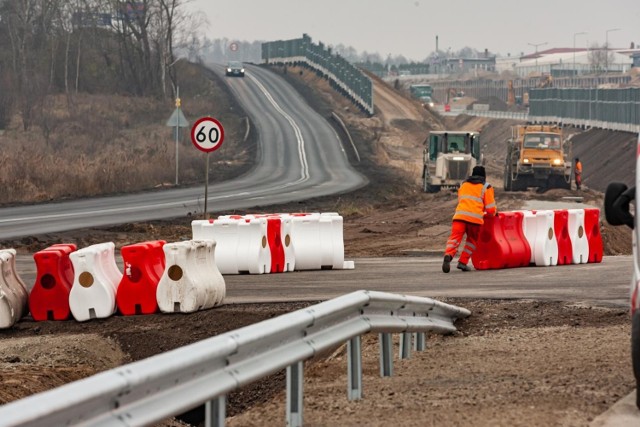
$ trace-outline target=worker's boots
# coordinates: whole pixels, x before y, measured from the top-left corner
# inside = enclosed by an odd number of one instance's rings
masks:
[[[450,255],[445,255],[444,258],[442,266],[442,271],[445,273],[449,273],[450,271],[450,264],[452,260],[452,256]]]
[[[464,264],[460,262],[458,262],[457,267],[457,269],[459,269],[463,271],[470,271],[473,269],[466,264]]]

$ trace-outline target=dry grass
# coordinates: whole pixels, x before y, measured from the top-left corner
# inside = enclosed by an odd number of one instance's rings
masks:
[[[175,140],[172,129],[164,125],[174,109],[173,100],[165,101],[116,95],[94,95],[80,94],[73,97],[73,108],[69,108],[65,95],[51,95],[44,102],[35,125],[27,131],[23,131],[20,117],[16,115],[0,138],[0,203],[5,204],[32,202],[146,190],[175,181]],[[210,183],[241,173],[252,160],[252,143],[242,141],[245,129],[244,115],[238,106],[229,104],[234,98],[215,95],[227,90],[221,82],[204,77],[197,67],[189,70],[190,87],[181,89],[183,112],[192,125],[200,116],[211,115],[218,118],[225,127],[225,144],[210,156]],[[179,145],[179,181],[181,185],[204,184],[205,154],[194,148],[189,139],[190,128],[184,128]]]

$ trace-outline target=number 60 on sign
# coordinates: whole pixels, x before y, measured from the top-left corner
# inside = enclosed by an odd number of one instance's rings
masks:
[[[207,153],[217,150],[221,146],[224,139],[224,130],[222,124],[217,119],[210,117],[203,117],[195,122],[191,130],[191,140],[194,146],[200,150]]]

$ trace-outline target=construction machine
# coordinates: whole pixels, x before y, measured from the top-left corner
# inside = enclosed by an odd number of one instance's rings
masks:
[[[444,188],[457,189],[464,180],[470,176],[473,168],[477,165],[483,163],[480,144],[480,133],[473,131],[432,131],[425,141],[423,164],[423,191],[430,193],[438,192]]]
[[[572,177],[571,146],[570,138],[564,140],[561,128],[555,125],[518,125],[511,128],[512,133],[511,137],[507,142],[507,149],[504,173],[504,190],[509,191],[524,191],[531,187],[535,187],[547,189],[556,188],[570,189]]]

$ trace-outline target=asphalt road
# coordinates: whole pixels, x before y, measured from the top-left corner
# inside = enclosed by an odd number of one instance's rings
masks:
[[[227,292],[226,303],[233,303],[325,300],[363,289],[436,298],[443,297],[476,298],[514,298],[559,300],[581,304],[628,306],[632,261],[632,256],[615,256],[605,257],[602,263],[545,267],[535,267],[465,272],[454,269],[448,274],[441,273],[441,257],[419,257],[389,258],[365,258],[355,259],[355,268],[351,270],[296,271],[287,273],[256,275],[224,275]],[[17,269],[20,276],[30,288],[34,283],[36,275],[35,263],[30,255],[18,255],[17,260]]]
[[[269,204],[276,204],[350,191],[366,184],[366,179],[351,167],[339,137],[326,120],[315,112],[288,83],[272,72],[255,66],[247,66],[246,77],[225,79],[257,129],[259,152],[256,166],[247,174],[233,180],[209,186],[208,206],[211,212],[221,212]],[[0,239],[17,237],[82,228],[178,217],[202,211],[204,186],[200,186],[92,199],[14,207],[0,209]],[[213,71],[223,75],[222,66],[216,66]]]

